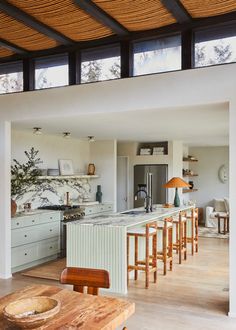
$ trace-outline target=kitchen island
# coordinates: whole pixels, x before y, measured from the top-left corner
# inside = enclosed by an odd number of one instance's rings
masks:
[[[145,213],[144,209],[137,209],[131,210],[131,214],[119,213],[114,213],[85,218],[81,220],[75,221],[67,224],[67,267],[82,267],[106,269],[110,274],[110,278],[111,286],[110,291],[116,293],[127,294],[127,228],[142,226],[149,222],[157,220],[161,220],[169,216],[175,215],[182,211],[190,210],[195,206],[188,206],[169,208],[164,208],[160,205],[154,205],[153,212],[149,213]]]

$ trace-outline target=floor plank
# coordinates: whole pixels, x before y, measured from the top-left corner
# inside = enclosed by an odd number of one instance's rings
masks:
[[[144,282],[141,278],[136,282],[131,280],[128,295],[124,298],[136,302],[136,312],[128,321],[126,325],[129,330],[143,329],[146,330],[200,330],[214,330],[218,329],[231,330],[236,330],[236,319],[227,318],[228,306],[228,242],[226,239],[208,238],[200,238],[200,248],[199,253],[194,256],[188,255],[188,260],[181,265],[178,265],[176,255],[174,263],[174,269],[172,273],[168,271],[168,275],[164,277],[160,269],[158,273],[158,277],[157,284],[151,283],[148,290],[144,288]],[[53,285],[61,285],[57,282],[53,281],[27,277],[20,274],[15,274],[12,279],[6,280],[0,280],[0,297],[17,289],[33,283],[41,283]]]

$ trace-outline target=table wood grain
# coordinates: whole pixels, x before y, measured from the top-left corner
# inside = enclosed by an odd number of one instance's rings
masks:
[[[57,298],[61,303],[61,311],[53,319],[44,325],[34,329],[46,330],[44,329],[51,330],[55,329],[59,330],[68,330],[79,329],[83,330],[98,329],[115,329],[123,323],[128,317],[134,313],[135,309],[135,304],[126,300],[104,296],[94,296],[85,294],[81,294],[76,292],[54,286],[36,285],[19,290],[1,298],[0,301],[0,329],[9,330],[18,328],[10,326],[4,319],[2,311],[5,306],[11,302],[20,299],[36,296],[45,296]]]

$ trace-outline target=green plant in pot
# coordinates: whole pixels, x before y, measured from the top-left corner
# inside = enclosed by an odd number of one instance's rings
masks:
[[[37,184],[39,175],[42,174],[38,166],[42,162],[38,155],[39,151],[32,148],[28,151],[24,152],[27,159],[26,163],[21,163],[15,159],[13,159],[13,163],[11,166],[11,209],[12,217],[16,214],[17,207],[16,203],[14,199],[19,196],[23,195],[32,184]]]

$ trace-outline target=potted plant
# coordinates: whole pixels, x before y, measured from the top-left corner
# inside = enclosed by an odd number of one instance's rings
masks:
[[[11,210],[12,216],[16,215],[17,205],[15,201],[15,198],[27,192],[28,187],[32,185],[37,183],[38,177],[41,173],[40,169],[38,167],[39,164],[43,162],[41,160],[38,156],[39,151],[32,147],[29,152],[27,151],[24,152],[28,160],[24,163],[21,163],[15,159],[13,159],[13,163],[11,167]]]

